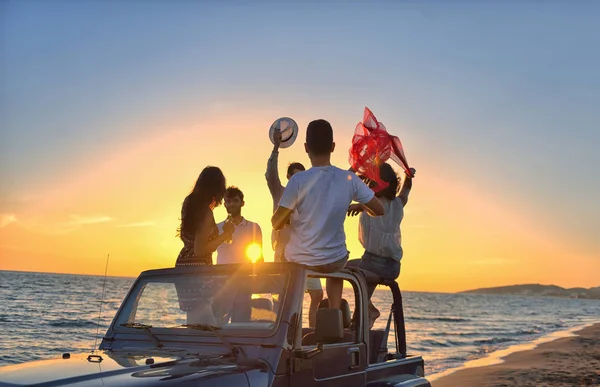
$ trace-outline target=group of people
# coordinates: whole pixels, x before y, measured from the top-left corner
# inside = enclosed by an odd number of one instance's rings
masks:
[[[376,193],[352,169],[344,170],[331,165],[331,154],[336,149],[330,122],[320,119],[309,123],[306,132],[305,149],[312,165],[307,171],[301,163],[291,163],[287,170],[287,187],[282,185],[278,175],[278,153],[281,140],[281,131],[274,132],[274,147],[267,164],[266,181],[273,199],[272,242],[276,261],[287,261],[304,265],[317,272],[330,274],[349,266],[359,267],[365,274],[370,298],[379,282],[386,279],[395,279],[399,276],[402,254],[400,226],[412,184],[412,177],[406,174],[400,189],[400,180],[391,166],[384,162],[380,167],[380,177],[388,186]],[[244,202],[244,194],[236,187],[226,188],[226,181],[221,169],[210,165],[202,171],[192,191],[183,202],[179,235],[184,244],[175,266],[196,265],[213,265],[212,254],[217,251],[217,264],[239,262],[244,259],[246,245],[253,243],[262,248],[262,233],[259,225],[243,218],[241,212]],[[360,259],[350,260],[343,225],[347,216],[359,215],[359,239],[365,251]],[[319,302],[323,299],[323,292],[319,278],[308,278],[307,290],[311,298],[309,325],[314,326]],[[339,309],[341,305],[343,285],[342,279],[327,278],[326,289],[330,308]],[[217,225],[212,211],[224,201],[229,216],[227,220]],[[371,323],[380,315],[371,302],[369,311]]]

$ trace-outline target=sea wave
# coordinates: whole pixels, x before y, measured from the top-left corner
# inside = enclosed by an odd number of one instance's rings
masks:
[[[48,325],[55,327],[77,328],[81,328],[96,327],[98,323],[93,321],[88,320],[78,319],[62,319],[48,322]]]
[[[407,346],[411,354],[423,356],[427,374],[461,366],[466,361],[479,358],[499,349],[533,340],[546,334],[580,325],[584,322],[597,321],[600,314],[600,301],[551,298],[520,298],[495,296],[492,303],[488,297],[461,294],[421,293],[404,291],[403,299],[406,324]],[[60,356],[62,352],[79,352],[89,350],[100,343],[103,335],[135,278],[107,277],[102,312],[99,319],[100,303],[104,277],[10,272],[1,272],[0,298],[3,302],[0,311],[0,323],[11,327],[0,340],[0,366]],[[373,297],[374,304],[380,311],[389,310],[392,301],[389,290],[377,289]],[[377,320],[376,328],[383,329],[388,319],[382,317]],[[387,347],[395,348],[395,335],[391,331]],[[352,295],[345,293],[344,298],[352,300]]]
[[[517,341],[516,339],[508,337],[494,337],[494,338],[478,340],[473,341],[477,344],[497,344],[511,342]]]
[[[429,321],[448,322],[467,322],[472,321],[472,320],[464,318],[452,317],[419,317],[409,316],[408,318],[404,317],[408,320],[421,321]]]

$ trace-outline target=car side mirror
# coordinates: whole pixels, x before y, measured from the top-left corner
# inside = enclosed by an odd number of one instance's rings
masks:
[[[343,322],[343,315],[341,309],[324,308],[317,311],[315,331],[315,339],[318,344],[327,344],[336,343],[342,341],[344,337]]]

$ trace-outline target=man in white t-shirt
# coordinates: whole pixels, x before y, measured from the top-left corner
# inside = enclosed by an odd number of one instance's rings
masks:
[[[224,205],[235,228],[230,241],[226,241],[217,247],[217,264],[222,264],[252,262],[260,262],[264,261],[262,250],[262,234],[260,226],[256,223],[247,220],[242,216],[241,211],[244,204],[244,196],[242,191],[238,187],[227,187],[224,197]],[[220,234],[223,230],[224,221],[217,225]]]
[[[373,216],[384,215],[384,209],[372,190],[358,177],[353,173],[331,165],[330,159],[335,147],[332,126],[326,120],[315,120],[308,124],[305,147],[313,167],[308,170],[296,173],[290,179],[280,200],[279,205],[272,218],[273,229],[279,230],[290,220],[290,238],[283,254],[284,260],[309,266],[313,270],[324,273],[338,272],[345,267],[349,254],[346,246],[343,225],[349,205],[354,201],[363,205],[366,212]],[[343,281],[339,279],[327,279],[326,287],[330,308],[340,309]]]

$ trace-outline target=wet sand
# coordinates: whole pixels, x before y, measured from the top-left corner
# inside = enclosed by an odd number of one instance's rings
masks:
[[[480,386],[594,386],[600,386],[600,323],[574,332],[574,336],[561,338],[556,340],[544,343],[532,349],[512,353],[503,358],[503,363],[462,369],[431,382],[433,387]]]

